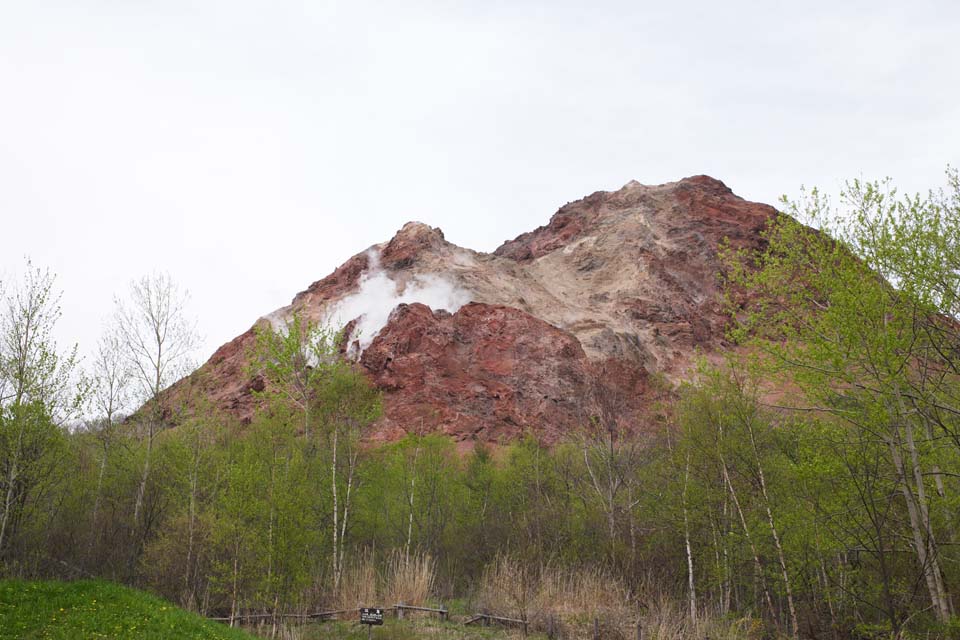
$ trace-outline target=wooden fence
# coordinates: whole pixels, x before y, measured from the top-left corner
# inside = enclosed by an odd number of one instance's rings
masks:
[[[247,621],[289,619],[320,622],[336,619],[345,614],[359,614],[360,607],[348,609],[333,610],[302,614],[280,614],[258,613],[239,614],[232,617],[217,617],[209,618],[216,621],[240,623]],[[489,626],[493,624],[521,628],[525,636],[529,633],[530,620],[498,616],[485,611],[469,617],[462,623],[466,626],[477,625]],[[398,603],[390,607],[383,607],[384,611],[393,610],[396,618],[402,620],[407,611],[437,614],[443,622],[449,620],[449,610],[443,605],[436,608]],[[549,638],[556,638],[559,632],[559,621],[551,614],[546,621],[546,633]],[[599,617],[594,617],[592,633],[593,640],[603,640],[602,628]],[[644,640],[642,624],[638,621],[635,626],[635,640]]]
[[[301,614],[288,613],[284,614],[260,613],[254,613],[238,614],[231,617],[212,617],[208,619],[224,622],[241,622],[249,620],[280,619],[289,619],[316,620],[320,621],[332,619],[341,614],[359,612],[359,608],[353,609],[335,610]]]
[[[494,615],[484,612],[475,615],[464,622],[464,625],[481,624],[487,627],[492,623],[508,626],[515,626],[522,627],[525,636],[528,632],[528,627],[529,623],[525,620],[499,616]]]
[[[404,619],[404,611],[417,611],[421,612],[434,613],[438,614],[441,620],[446,621],[449,619],[449,614],[447,609],[443,604],[438,608],[425,607],[409,605],[402,603],[397,603],[393,608],[398,619]]]
[[[248,621],[283,619],[292,619],[322,621],[337,619],[344,614],[359,614],[360,607],[346,609],[322,611],[300,614],[289,613],[283,614],[259,613],[245,613],[232,616],[210,617],[211,620],[223,622],[237,622],[242,623]],[[384,611],[393,610],[398,619],[404,619],[404,611],[414,611],[438,614],[441,620],[449,620],[449,614],[447,608],[443,606],[437,608],[409,605],[399,603],[390,607],[383,607]]]

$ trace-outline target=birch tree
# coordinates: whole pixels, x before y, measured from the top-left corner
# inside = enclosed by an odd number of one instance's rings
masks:
[[[189,372],[193,366],[193,354],[200,341],[195,322],[187,315],[186,305],[190,296],[174,283],[168,274],[158,273],[130,282],[127,300],[115,299],[115,317],[132,376],[144,405],[135,417],[145,439],[145,452],[137,488],[133,518],[134,529],[140,528],[145,496],[150,477],[151,463],[156,435],[163,427],[163,407],[161,403],[161,392],[174,382]],[[149,532],[143,531],[141,541]]]
[[[265,385],[264,393],[273,401],[282,403],[300,415],[303,435],[310,451],[327,465],[325,488],[331,500],[330,527],[331,560],[330,565],[334,589],[338,590],[344,567],[347,536],[351,520],[353,503],[359,479],[357,473],[361,454],[360,439],[364,430],[380,413],[379,395],[361,373],[341,357],[339,350],[342,332],[294,313],[283,327],[263,323],[256,329],[257,339],[252,356],[252,374],[263,376]]]
[[[99,532],[99,517],[103,493],[103,486],[109,459],[115,442],[117,422],[128,409],[131,396],[131,371],[122,338],[116,326],[109,326],[102,335],[92,362],[90,373],[90,402],[97,415],[95,422],[95,436],[100,448],[100,457],[94,494],[94,501],[90,517],[90,532],[88,550],[92,550]]]
[[[342,360],[337,359],[329,370],[317,400],[327,440],[327,452],[329,465],[330,493],[332,501],[332,569],[334,590],[339,589],[345,565],[345,551],[355,496],[360,480],[358,473],[362,453],[361,440],[367,427],[378,418],[382,410],[379,393],[360,372]]]

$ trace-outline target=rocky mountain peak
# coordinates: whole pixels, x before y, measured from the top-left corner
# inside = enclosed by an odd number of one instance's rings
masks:
[[[695,353],[713,354],[724,347],[725,316],[720,301],[718,247],[725,239],[735,247],[760,247],[762,228],[776,212],[772,207],[740,199],[723,182],[707,176],[695,176],[653,187],[632,180],[617,191],[599,191],[560,208],[545,225],[506,242],[490,255],[447,243],[441,230],[419,222],[408,222],[390,240],[359,253],[296,296],[290,305],[265,317],[276,324],[296,312],[318,321],[334,321],[356,331],[359,363],[384,394],[385,412],[374,437],[390,440],[412,430],[440,431],[461,440],[499,440],[529,431],[551,442],[597,414],[611,416],[638,427],[648,421],[656,379],[678,380],[687,375]],[[243,364],[252,330],[221,348],[201,370],[213,401],[247,419],[256,410]]]
[[[438,252],[450,244],[446,242],[443,232],[439,228],[430,226],[420,222],[407,222],[383,248],[380,254],[380,262],[386,269],[399,270],[411,267],[417,261],[419,253],[426,252]]]

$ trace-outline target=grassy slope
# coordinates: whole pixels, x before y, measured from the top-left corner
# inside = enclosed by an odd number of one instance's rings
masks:
[[[104,581],[83,581],[73,582],[0,580],[0,638],[51,639],[124,638],[192,638],[239,640],[251,640],[254,636],[199,617],[154,596]]]

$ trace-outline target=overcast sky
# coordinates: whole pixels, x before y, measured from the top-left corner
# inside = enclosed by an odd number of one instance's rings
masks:
[[[960,165],[960,2],[577,2],[510,0],[407,2],[82,1],[0,0],[0,275],[7,281],[23,270],[24,255],[56,271],[64,294],[60,341],[77,341],[84,353],[94,345],[113,300],[133,277],[163,269],[189,290],[205,341],[201,359],[353,254],[390,236],[409,219],[437,226],[456,244],[483,251],[546,222],[558,206],[597,190],[617,189],[631,179],[652,185],[703,172],[723,180],[745,199],[772,202],[806,184],[835,191],[845,178],[890,176],[910,191],[940,185],[946,164]]]

